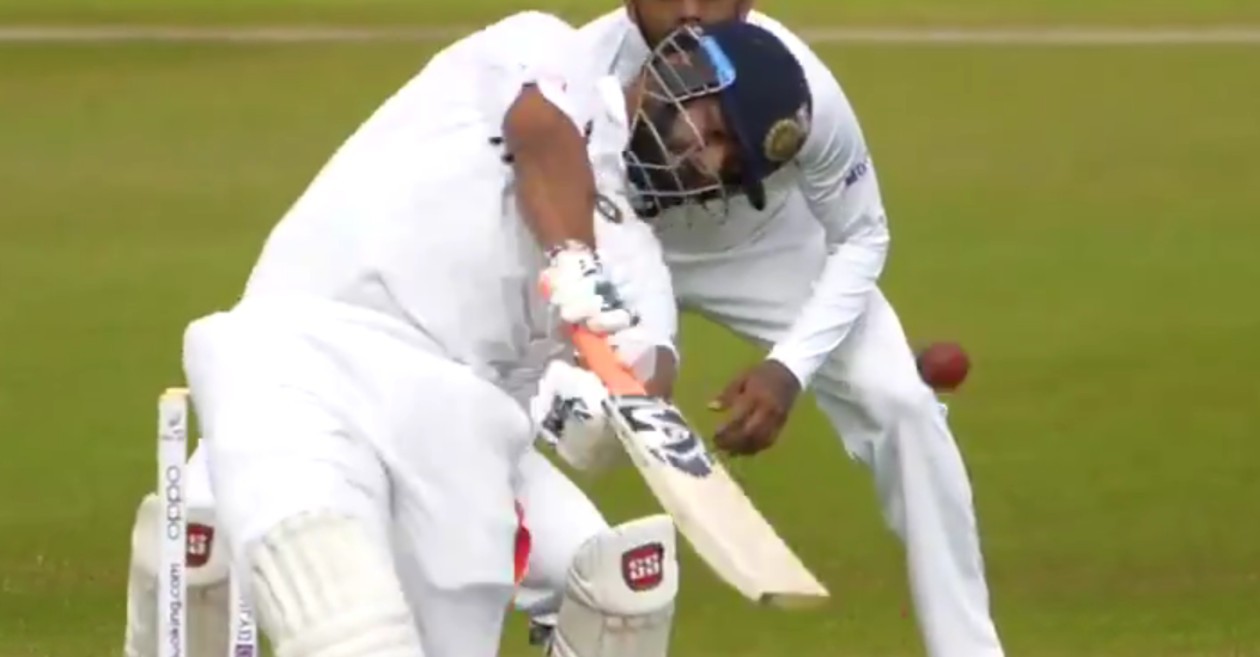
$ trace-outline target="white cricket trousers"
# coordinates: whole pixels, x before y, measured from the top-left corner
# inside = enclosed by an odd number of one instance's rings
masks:
[[[918,622],[931,657],[997,657],[1004,654],[989,609],[989,599],[969,477],[939,401],[920,378],[911,349],[897,315],[881,291],[872,291],[864,316],[820,370],[809,387],[850,455],[871,469],[885,520],[906,546],[908,571]],[[722,227],[676,224],[663,228],[662,239],[680,307],[700,313],[766,349],[788,332],[826,263],[824,232],[799,194],[795,194],[768,222],[763,233],[731,249],[706,252],[670,248],[674,244],[722,243],[721,237],[693,234],[699,231],[722,231]]]
[[[245,548],[286,519],[308,512],[334,511],[360,518],[375,535],[382,559],[393,559],[428,657],[488,657],[496,655],[504,617],[514,589],[517,467],[532,438],[531,422],[518,402],[464,366],[435,356],[413,329],[391,318],[327,301],[248,300],[231,310],[192,323],[185,335],[184,367],[202,429],[219,525],[232,549],[235,568],[248,568]]]

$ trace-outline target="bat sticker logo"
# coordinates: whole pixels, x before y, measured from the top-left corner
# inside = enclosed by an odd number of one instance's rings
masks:
[[[713,460],[707,451],[703,442],[687,425],[686,421],[677,409],[654,398],[649,397],[627,396],[618,399],[617,410],[625,419],[633,431],[640,437],[651,454],[660,461],[686,474],[699,478],[709,477],[713,470]]]

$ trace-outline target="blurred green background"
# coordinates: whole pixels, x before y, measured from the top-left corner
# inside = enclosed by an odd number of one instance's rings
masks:
[[[914,340],[958,339],[973,351],[974,377],[951,401],[951,417],[972,471],[999,627],[1013,656],[1260,656],[1260,456],[1260,424],[1260,309],[1254,290],[1260,271],[1260,45],[1057,46],[818,44],[859,112],[879,164],[895,240],[884,284]],[[234,299],[267,231],[339,142],[441,43],[371,42],[332,44],[0,43],[0,424],[6,435],[0,465],[0,657],[119,655],[129,530],[135,504],[152,483],[154,400],[161,387],[180,383],[179,352],[183,324]],[[777,449],[737,469],[758,503],[836,593],[829,608],[794,615],[752,609],[688,556],[675,655],[838,657],[923,654],[908,608],[900,547],[882,527],[867,473],[849,462],[807,399]],[[1128,26],[1260,25],[1256,0],[797,0],[759,5],[791,26],[1071,25]],[[0,26],[76,24],[473,25],[520,8],[502,0],[427,1],[247,0],[0,0]],[[688,319],[681,400],[701,426],[714,426],[702,403],[757,354],[709,325]],[[656,508],[629,472],[591,488],[615,520]],[[612,7],[586,0],[535,4],[580,20]],[[518,619],[505,637],[505,655],[529,655]]]
[[[503,0],[231,0],[0,0],[0,22],[43,22],[85,24],[116,22],[253,24],[272,23],[431,25],[447,23],[476,26],[510,12],[528,8],[552,11],[577,20],[597,16],[619,3],[594,0],[540,0],[536,2],[514,2]],[[1254,0],[776,0],[758,5],[780,19],[813,20],[820,24],[949,25],[1041,24],[1180,25],[1219,25],[1260,21],[1260,4]]]

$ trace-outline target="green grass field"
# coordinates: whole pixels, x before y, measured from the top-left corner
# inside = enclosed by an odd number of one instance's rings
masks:
[[[179,0],[0,0],[0,23],[190,23],[247,24],[270,23],[395,24],[428,25],[447,22],[469,25],[498,18],[507,10],[538,7],[578,18],[594,17],[617,3],[597,0],[540,0],[531,3],[506,0],[421,1],[415,0]],[[761,8],[787,19],[820,21],[824,24],[856,24],[989,25],[998,24],[1227,25],[1241,21],[1260,22],[1260,4],[1251,0],[778,0],[760,3]]]
[[[1260,495],[1260,366],[1257,246],[1260,242],[1260,47],[960,47],[819,46],[853,99],[878,159],[895,238],[885,286],[915,339],[955,338],[971,348],[977,369],[950,410],[975,483],[997,617],[1011,656],[1236,657],[1260,655],[1260,527],[1251,524]],[[179,383],[180,334],[187,320],[233,301],[267,230],[340,140],[423,60],[436,43],[268,45],[0,44],[0,423],[6,435],[0,465],[0,657],[85,657],[120,653],[129,526],[135,503],[152,483],[154,399],[161,387]],[[900,547],[882,527],[866,473],[849,462],[808,400],[777,449],[738,468],[760,505],[837,593],[832,606],[791,615],[751,609],[688,556],[675,654],[681,657],[835,657],[922,654],[907,604]],[[1256,2],[913,0],[798,3],[783,5],[783,15],[872,24],[1216,24],[1260,22]],[[0,25],[38,22],[465,23],[496,13],[503,0],[437,3],[301,1],[188,3],[0,0]],[[714,426],[701,404],[756,354],[715,328],[690,319],[685,328],[682,401],[704,427]],[[592,487],[612,518],[626,518],[655,508],[628,472]],[[504,654],[527,655],[521,625],[512,623]],[[585,16],[599,9],[591,0],[552,3]]]

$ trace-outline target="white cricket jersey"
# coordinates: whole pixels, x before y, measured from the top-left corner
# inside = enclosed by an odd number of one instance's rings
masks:
[[[766,180],[767,204],[764,211],[755,211],[743,196],[732,200],[729,214],[719,221],[698,207],[671,208],[654,221],[667,258],[686,259],[689,255],[722,252],[736,258],[738,251],[767,229],[792,194],[800,194],[825,231],[830,257],[810,297],[786,336],[775,345],[769,356],[782,362],[805,383],[847,335],[861,315],[883,269],[890,238],[882,201],[864,138],[853,109],[832,73],[807,44],[782,24],[754,10],[746,19],[778,36],[801,63],[814,99],[810,133],[797,159]],[[623,8],[592,21],[579,30],[589,49],[595,53],[604,70],[627,82],[650,55],[645,41]]]
[[[286,298],[317,299],[383,313],[416,328],[416,338],[426,348],[468,365],[509,388],[522,368],[554,350],[558,334],[536,284],[546,258],[516,206],[511,165],[505,161],[501,137],[504,117],[524,85],[534,84],[588,136],[598,184],[625,184],[621,153],[628,138],[625,99],[618,81],[590,66],[575,29],[553,16],[531,12],[513,15],[444,49],[388,100],[341,146],[271,233],[246,287],[244,299]],[[641,259],[667,277],[657,246],[656,261]]]

